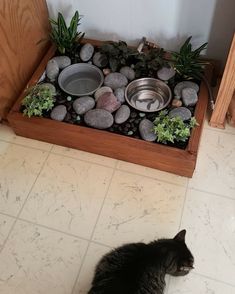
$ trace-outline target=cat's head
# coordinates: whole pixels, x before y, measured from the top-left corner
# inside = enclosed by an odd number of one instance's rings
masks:
[[[182,276],[188,274],[193,267],[194,262],[194,258],[192,254],[185,243],[185,240],[186,230],[182,230],[172,239],[170,240],[169,249],[167,256],[166,268],[166,272],[171,275],[178,276]]]

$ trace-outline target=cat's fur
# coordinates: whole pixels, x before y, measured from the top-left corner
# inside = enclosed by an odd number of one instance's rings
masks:
[[[92,282],[92,286],[88,294],[163,294],[165,285],[165,274],[178,275],[186,275],[193,267],[194,259],[191,253],[185,243],[185,237],[186,231],[182,230],[172,239],[161,239],[148,244],[140,243],[127,244],[116,249],[107,254],[101,259],[96,268],[95,274]]]

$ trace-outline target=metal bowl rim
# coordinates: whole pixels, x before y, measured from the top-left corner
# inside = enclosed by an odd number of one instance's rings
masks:
[[[146,112],[150,112],[148,113],[155,112],[159,111],[165,108],[170,102],[172,98],[172,92],[169,86],[161,80],[153,78],[139,78],[141,79],[136,79],[130,82],[127,86],[125,90],[125,99],[128,104],[135,109],[139,111]],[[167,88],[169,95],[167,102],[163,107],[158,108],[158,109],[153,111],[145,110],[144,111],[139,109],[131,104],[128,97],[127,93],[130,86],[136,82],[141,81],[148,81],[146,80],[150,80],[156,82],[157,82],[163,85]]]
[[[82,96],[91,95],[101,87],[104,81],[104,76],[101,70],[96,66],[92,64],[84,63],[76,63],[68,66],[61,71],[58,77],[58,83],[60,88],[66,93],[73,96]],[[76,94],[72,92],[65,90],[66,89],[62,86],[62,82],[61,80],[64,74],[67,71],[72,68],[75,67],[75,68],[79,66],[83,66],[83,67],[95,69],[96,72],[99,73],[101,79],[100,80],[99,86],[94,90],[93,91],[82,94]]]

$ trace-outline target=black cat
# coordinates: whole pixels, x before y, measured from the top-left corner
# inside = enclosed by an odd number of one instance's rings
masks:
[[[193,267],[194,259],[190,251],[185,244],[185,238],[186,230],[182,230],[172,239],[161,239],[148,244],[138,243],[127,244],[116,249],[107,254],[101,259],[96,268],[95,274],[92,282],[92,286],[88,294],[163,294],[165,285],[165,275],[168,274],[176,276],[186,275]]]

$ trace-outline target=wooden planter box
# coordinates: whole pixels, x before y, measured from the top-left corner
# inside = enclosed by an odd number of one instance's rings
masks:
[[[76,125],[60,122],[45,118],[32,118],[24,117],[20,111],[21,102],[26,93],[23,91],[11,110],[7,118],[11,126],[16,134],[22,136],[47,142],[73,148],[114,158],[169,172],[188,177],[192,177],[195,168],[197,157],[200,139],[202,131],[205,113],[207,108],[208,96],[206,85],[202,82],[199,95],[199,100],[196,107],[195,114],[196,119],[199,124],[192,132],[187,148],[184,150],[159,144],[149,142],[104,131]],[[28,83],[28,87],[37,83],[43,72],[49,59],[53,57],[55,51],[52,46],[44,57]],[[95,45],[100,45],[101,41],[88,40]]]

